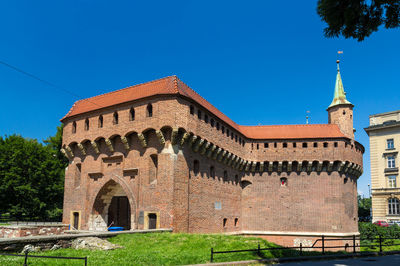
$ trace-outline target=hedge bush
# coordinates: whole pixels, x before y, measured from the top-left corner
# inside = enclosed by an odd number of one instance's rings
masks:
[[[400,227],[396,225],[394,225],[387,227],[383,227],[367,222],[360,222],[359,225],[359,230],[361,239],[367,239],[365,238],[372,239],[376,238],[380,235],[384,238],[400,238]]]

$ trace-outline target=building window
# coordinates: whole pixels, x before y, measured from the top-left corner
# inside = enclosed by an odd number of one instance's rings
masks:
[[[147,117],[152,117],[153,115],[153,109],[152,104],[148,104],[146,110],[147,108]]]
[[[231,139],[233,140],[234,137],[234,133],[232,131],[231,133]]]
[[[296,148],[296,142],[293,142],[293,148]]]
[[[226,181],[228,181],[228,174],[226,170],[223,172],[223,179],[224,183]]]
[[[277,148],[277,142],[274,142],[274,148]]]
[[[226,133],[225,132],[225,128],[226,127],[222,126],[221,127],[222,134]]]
[[[211,166],[210,169],[210,176],[211,178],[215,178],[215,170],[214,166]]]
[[[389,188],[395,188],[397,187],[396,182],[396,176],[392,175],[393,176],[388,176],[388,182]]]
[[[193,115],[194,113],[194,108],[191,104],[190,106],[190,114]]]
[[[149,182],[150,184],[157,180],[158,164],[158,158],[157,154],[152,154],[151,156],[150,154],[150,159],[149,176]]]
[[[211,127],[214,127],[215,124],[214,119],[211,119],[210,122]]]
[[[194,160],[193,168],[194,174],[194,175],[198,175],[200,170],[200,165],[198,160]]]
[[[223,221],[223,226],[225,229],[227,222],[227,218],[224,218]]]
[[[388,214],[391,215],[399,215],[400,213],[400,203],[398,199],[396,198],[390,198],[388,201]]]
[[[259,150],[259,144],[257,144],[257,150]]]
[[[100,115],[98,121],[98,127],[101,128],[103,127],[103,117],[104,116]]]
[[[327,148],[328,147],[328,143],[326,142],[324,142],[323,145],[324,148]]]
[[[89,129],[89,120],[87,117],[85,120],[85,124],[84,128],[87,132]]]
[[[287,143],[283,143],[283,148],[287,148]]]
[[[287,186],[287,178],[283,177],[284,178],[280,178],[281,186]]]
[[[229,135],[229,129],[227,129],[226,132],[227,137],[229,137],[230,133]]]
[[[239,183],[239,179],[238,175],[235,175],[235,183],[238,184]]]
[[[314,148],[317,148],[318,147],[318,143],[316,142],[314,142],[313,145]]]
[[[118,124],[119,123],[119,119],[118,114],[117,112],[114,112],[113,117],[113,124]]]
[[[197,117],[198,115],[198,119],[202,119],[202,114],[201,110],[198,110]]]
[[[76,133],[77,125],[75,121],[72,123],[72,132],[73,134]]]
[[[395,157],[393,156],[388,156],[387,158],[388,164],[388,168],[395,168]]]
[[[216,129],[219,130],[220,129],[220,125],[218,121],[216,124]]]
[[[235,136],[235,142],[239,141],[238,140],[238,138],[236,134]]]
[[[204,122],[207,123],[208,123],[208,116],[206,113],[204,117]]]
[[[303,148],[307,148],[307,143],[303,143],[302,146]]]
[[[387,149],[394,149],[394,139],[387,139]]]
[[[238,227],[238,218],[235,218],[234,223],[235,228],[237,225]]]
[[[129,117],[130,121],[134,121],[135,119],[135,111],[133,107],[131,109],[130,107]]]
[[[334,147],[338,147],[338,142],[334,142]]]

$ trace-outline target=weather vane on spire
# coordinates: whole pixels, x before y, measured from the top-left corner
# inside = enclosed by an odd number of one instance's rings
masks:
[[[337,62],[336,60],[337,64],[337,69],[339,72],[339,62],[340,64],[339,55],[344,53],[342,52],[344,51],[338,51],[337,54]]]

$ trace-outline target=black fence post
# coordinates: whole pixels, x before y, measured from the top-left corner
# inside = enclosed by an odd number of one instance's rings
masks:
[[[211,255],[210,262],[213,262],[213,248],[211,248]]]
[[[379,242],[380,248],[380,252],[382,252],[382,237],[383,236],[379,235]]]
[[[300,243],[300,256],[302,256],[303,255],[302,250],[302,243]]]
[[[28,254],[28,252],[30,251],[26,250],[25,252],[24,265],[25,266],[29,265],[27,264]]]
[[[85,266],[87,266],[87,255],[85,258]]]
[[[258,243],[257,254],[259,257],[261,255],[260,248],[260,243]]]
[[[322,237],[322,254],[325,254],[325,242],[324,244],[325,238],[323,234]]]
[[[356,253],[356,238],[354,234],[353,237],[353,253]]]

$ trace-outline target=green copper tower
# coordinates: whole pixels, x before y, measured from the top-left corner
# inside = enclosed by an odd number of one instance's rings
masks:
[[[344,90],[344,88],[341,77],[340,72],[339,64],[339,60],[337,60],[337,70],[336,81],[335,85],[334,96],[332,102],[329,106],[328,109],[334,106],[344,104],[348,104],[352,105],[346,98],[346,94]]]
[[[333,100],[327,109],[328,113],[328,123],[333,124],[337,124],[344,135],[351,139],[354,139],[354,133],[355,131],[353,127],[353,109],[354,105],[349,102],[346,98],[346,94],[344,88],[341,77],[339,65],[339,60],[337,60],[337,71],[335,87]]]

